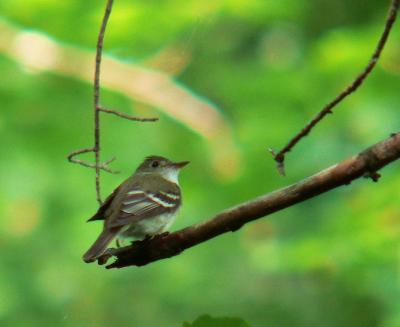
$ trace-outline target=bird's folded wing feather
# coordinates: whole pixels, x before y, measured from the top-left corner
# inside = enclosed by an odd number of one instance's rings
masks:
[[[104,202],[99,208],[95,215],[93,215],[89,220],[88,218],[87,222],[92,221],[99,220],[103,220],[107,217],[105,217],[107,209],[108,209],[121,187],[121,185],[120,185],[110,194]]]
[[[179,207],[180,201],[180,194],[176,193],[166,192],[163,191],[155,192],[144,191],[139,189],[132,189],[125,194],[118,212],[118,214],[113,220],[109,222],[109,227],[115,227],[133,223],[135,221],[160,215],[174,212]]]

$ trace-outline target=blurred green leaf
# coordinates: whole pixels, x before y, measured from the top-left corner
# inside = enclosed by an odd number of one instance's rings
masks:
[[[185,322],[183,323],[182,327],[250,327],[250,325],[246,323],[243,319],[239,318],[225,317],[212,317],[209,315],[203,315],[194,320],[193,323],[189,323]]]

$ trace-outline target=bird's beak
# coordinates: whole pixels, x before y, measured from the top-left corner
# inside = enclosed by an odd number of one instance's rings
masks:
[[[191,162],[189,161],[181,161],[183,162],[172,163],[171,166],[175,168],[180,169],[184,167]]]

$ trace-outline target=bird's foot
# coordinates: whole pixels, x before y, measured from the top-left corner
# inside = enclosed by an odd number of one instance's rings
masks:
[[[146,242],[147,241],[151,240],[154,236],[155,235],[146,235],[144,239],[142,240]]]
[[[100,255],[97,259],[99,265],[103,265],[107,263],[107,262],[114,254],[117,249],[112,248],[108,248],[101,256]]]
[[[161,239],[166,237],[170,234],[167,230],[166,232],[163,232],[159,234],[154,235],[153,238],[154,239]]]
[[[122,247],[122,246],[120,241],[117,237],[116,242],[117,249],[118,248]]]
[[[146,243],[152,240],[159,239],[163,238],[169,235],[171,233],[167,232],[164,232],[159,234],[153,235],[146,235],[142,240],[138,240],[131,242],[131,245],[140,244],[138,243],[142,244]]]
[[[140,244],[145,243],[152,239],[154,237],[151,235],[147,235],[142,239],[131,241],[131,245]]]

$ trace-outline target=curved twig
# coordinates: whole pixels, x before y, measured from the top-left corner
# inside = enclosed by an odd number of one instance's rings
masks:
[[[67,158],[69,162],[82,165],[83,166],[89,168],[96,168],[95,164],[89,163],[85,161],[78,159],[75,158],[75,156],[82,154],[91,152],[95,152],[94,148],[84,148],[86,149],[81,149],[73,152],[68,155]],[[113,174],[119,173],[119,171],[116,171],[109,168],[108,165],[109,164],[115,160],[116,160],[116,157],[114,157],[103,163],[100,163],[99,166],[100,169]]]
[[[327,115],[332,113],[332,109],[336,106],[349,95],[357,90],[373,70],[377,63],[383,50],[389,35],[395,22],[400,3],[400,0],[392,0],[391,3],[383,32],[368,64],[364,69],[362,73],[356,77],[354,81],[333,100],[324,107],[303,129],[290,140],[286,146],[276,153],[274,150],[270,149],[269,150],[277,163],[279,172],[283,175],[285,174],[284,166],[285,154],[292,150],[292,149],[302,138],[306,137],[315,126]]]
[[[244,225],[250,222],[324,193],[340,186],[348,185],[353,181],[363,176],[368,177],[375,181],[379,178],[378,170],[392,162],[400,158],[400,132],[358,154],[297,183],[241,204],[218,214],[211,219],[201,223],[167,235],[156,237],[148,241],[139,241],[130,246],[117,249],[111,249],[99,259],[99,263],[103,265],[112,255],[117,258],[115,262],[111,264],[106,268],[120,268],[133,265],[142,266],[155,261],[175,256],[187,249],[225,233],[238,230]]]

